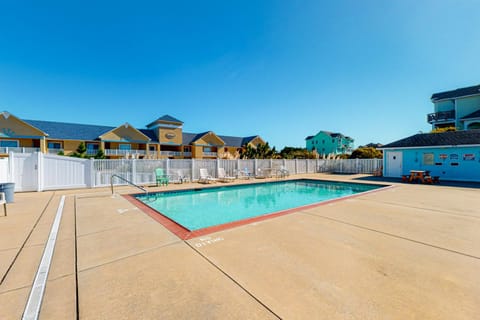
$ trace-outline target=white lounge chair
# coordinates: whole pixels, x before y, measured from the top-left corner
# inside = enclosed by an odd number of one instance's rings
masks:
[[[227,176],[224,168],[218,168],[218,177],[221,182],[230,182],[236,179],[232,176]]]
[[[200,183],[206,183],[217,182],[218,180],[218,179],[213,177],[209,174],[207,169],[205,168],[200,168],[200,177],[198,181]]]

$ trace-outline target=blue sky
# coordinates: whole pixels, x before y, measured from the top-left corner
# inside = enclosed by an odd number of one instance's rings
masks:
[[[321,130],[341,132],[354,138],[356,146],[372,142],[387,143],[431,128],[426,121],[426,114],[434,111],[429,98],[434,93],[480,83],[480,44],[477,33],[480,28],[478,1],[468,0],[446,1],[368,1],[247,1],[4,1],[0,1],[0,111],[6,110],[23,119],[59,121],[117,126],[127,122],[140,128],[166,113],[184,121],[184,130],[188,132],[212,131],[224,135],[248,136],[258,134],[278,149],[288,146],[305,146],[304,138]]]

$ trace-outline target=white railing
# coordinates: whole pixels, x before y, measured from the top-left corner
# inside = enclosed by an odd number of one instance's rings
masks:
[[[123,156],[130,155],[134,155],[138,154],[141,155],[145,155],[147,151],[143,150],[138,150],[132,149],[128,150],[118,149],[105,149],[104,153],[108,156],[115,155]]]
[[[192,156],[192,152],[183,152],[183,156],[186,157],[191,157]]]
[[[58,148],[49,148],[48,150],[48,154],[58,154],[60,152],[64,152],[64,149]]]
[[[168,156],[182,156],[182,152],[174,151],[161,151],[161,155]]]
[[[217,157],[217,152],[203,152],[203,156],[210,157]]]
[[[198,181],[200,168],[205,168],[211,176],[217,177],[219,168],[224,168],[227,174],[231,176],[238,175],[238,172],[246,170],[253,174],[268,174],[273,175],[281,168],[286,168],[291,175],[309,173],[325,172],[344,173],[373,173],[382,167],[382,159],[323,160],[307,159],[251,159],[247,160],[201,159],[81,159],[42,153],[23,154],[19,153],[10,153],[8,158],[9,164],[2,162],[0,173],[8,170],[10,175],[16,184],[15,191],[37,191],[59,189],[109,186],[111,176],[115,174],[136,184],[142,185],[155,184],[155,176],[154,172],[156,168],[163,168],[167,174],[173,177],[180,175],[190,181]],[[119,179],[116,184],[123,184]]]
[[[40,148],[26,147],[0,147],[0,153],[3,154],[8,154],[9,152],[20,153],[32,153],[40,151]]]

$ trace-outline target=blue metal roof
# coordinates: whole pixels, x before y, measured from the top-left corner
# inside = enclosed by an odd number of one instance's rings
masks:
[[[92,125],[56,122],[47,121],[31,120],[25,120],[21,119],[31,125],[43,131],[48,134],[48,139],[71,140],[82,140],[89,141],[98,140],[99,136],[116,128],[115,127],[107,126]]]
[[[79,140],[90,141],[99,140],[99,136],[100,136],[116,128],[117,127],[93,125],[57,122],[33,120],[22,120],[27,123],[47,133],[49,139],[70,140]],[[221,136],[217,136],[224,141],[226,146],[237,147],[241,147],[253,140],[256,136],[243,137],[229,136]],[[182,132],[182,145],[189,145],[209,132],[195,133]],[[151,142],[159,142],[154,130],[146,129],[136,129],[138,130],[151,139]]]

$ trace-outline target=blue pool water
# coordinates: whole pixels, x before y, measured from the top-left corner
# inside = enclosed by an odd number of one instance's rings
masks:
[[[191,231],[213,226],[250,218],[307,205],[376,189],[383,186],[310,180],[291,180],[288,181],[254,184],[208,188],[181,191],[163,192],[147,195],[138,195],[137,199]]]

